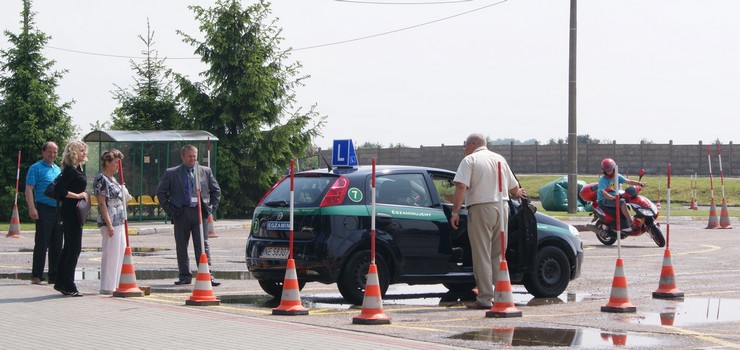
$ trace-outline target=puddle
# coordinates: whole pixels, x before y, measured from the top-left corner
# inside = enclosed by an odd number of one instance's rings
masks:
[[[631,323],[640,324],[673,326],[680,326],[726,322],[735,322],[740,321],[740,300],[736,299],[691,298],[672,302],[672,305],[668,306],[662,311],[658,313],[641,313],[635,316],[622,319]]]
[[[131,247],[132,255],[135,256],[149,256],[153,253],[172,250],[173,249],[164,248],[142,247]],[[84,252],[102,252],[102,247],[83,247],[81,251]]]
[[[519,346],[552,346],[598,348],[610,348],[614,346],[648,346],[663,345],[659,339],[640,335],[602,330],[590,328],[580,329],[541,328],[525,327],[517,327],[515,328],[493,328],[486,330],[457,334],[449,338],[454,339],[481,341],[486,341],[502,345]]]
[[[137,280],[178,279],[178,272],[175,270],[135,270]],[[216,271],[211,273],[214,279],[235,280],[245,280],[252,279],[251,275],[246,271]],[[100,268],[79,268],[75,270],[75,280],[100,280]],[[23,273],[6,273],[0,274],[0,279],[10,279],[31,280],[31,272],[25,272]],[[197,271],[193,271],[193,275],[197,274]]]

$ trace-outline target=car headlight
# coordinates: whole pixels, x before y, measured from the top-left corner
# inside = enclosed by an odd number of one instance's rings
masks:
[[[567,225],[569,226],[569,230],[571,234],[577,237],[580,237],[580,234],[578,230],[572,225]]]

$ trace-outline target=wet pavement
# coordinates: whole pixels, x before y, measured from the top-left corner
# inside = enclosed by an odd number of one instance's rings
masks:
[[[706,223],[688,220],[671,220],[670,243],[678,288],[685,293],[685,298],[674,300],[652,299],[652,293],[658,286],[664,249],[656,247],[647,236],[631,237],[622,241],[621,257],[624,261],[630,301],[638,310],[633,313],[607,313],[599,311],[610,299],[618,246],[602,246],[590,232],[581,232],[586,254],[581,278],[571,282],[566,292],[557,298],[535,299],[520,286],[513,285],[514,304],[523,313],[523,317],[500,319],[485,317],[485,310],[468,310],[463,306],[473,298],[472,293],[453,294],[440,285],[424,286],[392,285],[383,299],[384,312],[391,318],[391,325],[373,326],[352,324],[352,318],[362,311],[361,307],[345,303],[334,285],[308,283],[300,293],[302,304],[310,310],[308,316],[273,316],[271,310],[280,303],[265,294],[244,266],[244,253],[248,222],[223,222],[217,231],[219,237],[211,239],[213,276],[224,284],[212,290],[221,301],[220,306],[200,307],[185,306],[185,300],[193,293],[193,286],[176,286],[172,283],[177,277],[173,237],[164,224],[152,229],[140,226],[139,234],[130,236],[139,286],[151,288],[151,295],[124,301],[133,308],[150,308],[164,314],[173,307],[179,316],[194,314],[199,318],[203,312],[223,315],[207,321],[217,324],[223,319],[269,322],[275,321],[350,332],[343,348],[362,348],[364,343],[353,344],[351,335],[369,334],[396,339],[422,342],[424,348],[439,346],[478,349],[506,346],[525,348],[552,346],[584,348],[691,348],[740,349],[740,267],[740,232],[733,230],[705,230]],[[20,239],[3,239],[0,251],[0,292],[7,286],[35,295],[31,302],[8,298],[0,294],[0,308],[3,312],[23,302],[25,312],[34,313],[33,303],[42,300],[45,308],[69,301],[44,284],[36,286],[29,285],[32,233],[24,233]],[[100,233],[85,231],[78,273],[78,284],[86,299],[116,299],[97,294],[100,258]],[[333,348],[311,334],[300,331],[297,336],[287,332],[280,337],[303,338],[295,348]],[[241,333],[220,332],[209,329],[209,336],[231,338],[260,339],[248,326]],[[124,307],[112,316],[125,315]],[[401,348],[415,348],[413,344]]]

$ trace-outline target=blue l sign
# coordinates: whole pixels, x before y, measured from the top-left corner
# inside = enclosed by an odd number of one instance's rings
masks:
[[[342,167],[353,166],[357,166],[358,164],[357,158],[355,152],[352,140],[333,140],[332,162],[332,166]]]

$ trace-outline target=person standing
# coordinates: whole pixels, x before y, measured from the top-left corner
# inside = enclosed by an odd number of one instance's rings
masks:
[[[54,284],[56,279],[58,259],[62,248],[62,228],[59,221],[57,210],[57,202],[53,199],[44,195],[44,192],[48,186],[62,172],[55,162],[58,152],[58,145],[51,141],[46,141],[41,148],[43,158],[30,167],[26,177],[25,196],[29,211],[30,218],[35,221],[35,231],[32,270],[32,284],[39,284],[44,280],[43,273],[46,263],[47,249],[48,251],[48,284]]]
[[[177,285],[190,284],[192,280],[192,274],[190,270],[189,259],[187,251],[191,235],[197,264],[201,255],[201,227],[203,233],[203,246],[210,266],[211,262],[207,233],[208,229],[207,218],[219,204],[221,195],[221,190],[210,168],[197,165],[198,149],[190,144],[185,144],[181,150],[182,165],[166,169],[157,187],[157,196],[161,206],[169,216],[173,219],[179,275],[178,281],[173,282]],[[196,179],[200,179],[202,220],[198,216],[198,204],[196,192]],[[211,282],[212,286],[219,286],[219,282],[212,278]],[[203,222],[200,228],[198,223]]]
[[[127,192],[123,186],[116,181],[115,175],[119,170],[119,160],[123,159],[123,154],[114,148],[101,154],[102,171],[95,176],[93,183],[93,191],[97,199],[99,212],[97,221],[102,237],[102,249],[100,294],[111,294],[118,288],[126,244],[124,225],[126,217],[125,205]]]
[[[456,187],[453,201],[454,205],[451,220],[451,227],[457,230],[459,222],[459,213],[464,200],[468,213],[468,234],[472,251],[473,269],[478,291],[476,301],[466,306],[473,309],[491,309],[494,293],[494,283],[498,277],[501,254],[501,231],[508,235],[508,217],[509,207],[507,203],[510,196],[518,198],[527,194],[520,186],[504,157],[487,149],[485,136],[473,132],[464,143],[465,157],[460,163],[453,181]],[[499,178],[498,167],[501,163],[501,178]],[[503,191],[499,191],[499,182],[501,183]],[[502,201],[504,211],[500,213]]]
[[[65,295],[79,297],[83,296],[78,290],[74,282],[75,270],[81,249],[82,239],[82,225],[78,219],[76,206],[80,200],[89,201],[89,196],[86,191],[87,181],[82,165],[87,161],[87,145],[81,141],[72,141],[66,145],[62,157],[62,170],[60,182],[55,188],[57,196],[62,198],[61,213],[64,242],[59,261],[57,277],[54,289]]]

